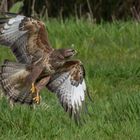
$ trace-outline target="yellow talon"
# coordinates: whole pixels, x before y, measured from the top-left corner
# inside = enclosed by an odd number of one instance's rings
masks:
[[[35,101],[38,105],[40,102],[40,98],[39,93],[34,83],[32,83],[31,92],[36,94],[34,98],[33,97],[34,103]]]
[[[31,92],[34,93],[36,92],[36,88],[34,83],[32,83]]]
[[[40,103],[40,96],[38,95],[32,99],[38,104]]]

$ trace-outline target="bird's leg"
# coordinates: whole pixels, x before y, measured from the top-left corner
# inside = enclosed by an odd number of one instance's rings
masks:
[[[33,99],[38,105],[40,102],[40,95],[39,94],[41,89],[46,86],[50,79],[50,76],[48,76],[43,78],[35,85],[33,82],[32,85],[31,92],[36,94],[34,98]]]
[[[32,85],[31,89],[30,89],[32,94],[36,94],[34,98],[32,99],[36,102],[35,103],[39,104],[40,102],[39,90],[38,89],[35,85],[35,83],[32,83]]]
[[[31,89],[30,89],[32,93],[35,93],[36,92],[36,88],[34,83],[32,83],[32,85]]]
[[[33,94],[34,92],[35,94],[36,90],[35,82],[43,70],[43,68],[38,66],[31,66],[28,68],[27,66],[28,70],[29,68],[32,69],[31,73],[26,77],[25,82],[27,85],[27,86],[31,84],[31,89],[30,89]]]
[[[40,99],[38,90],[36,86],[35,87],[35,83],[32,83],[32,85],[31,89],[30,89],[32,94],[36,94],[34,98],[32,99],[38,104],[40,101]]]
[[[37,103],[41,102],[38,100],[40,100],[39,96],[39,92],[37,86],[36,87],[35,82],[43,70],[43,68],[39,66],[33,66],[31,67],[32,69],[31,73],[27,76],[25,82],[27,85],[27,86],[31,84],[31,90],[30,88],[31,93],[35,95],[34,99],[33,100]]]
[[[33,99],[38,105],[40,103],[40,99],[39,90],[36,90],[36,95]]]

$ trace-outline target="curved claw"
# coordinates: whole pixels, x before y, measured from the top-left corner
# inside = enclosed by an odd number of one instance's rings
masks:
[[[36,96],[32,99],[36,102],[35,103],[39,104],[40,102],[40,96],[38,95]]]
[[[33,82],[32,85],[32,86],[30,90],[31,90],[31,93],[36,94],[34,98],[33,99],[34,102],[38,104],[40,103],[40,99],[39,92],[37,89],[37,88]]]

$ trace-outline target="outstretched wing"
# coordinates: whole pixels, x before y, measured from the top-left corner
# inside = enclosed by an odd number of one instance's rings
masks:
[[[5,94],[8,98],[14,102],[24,103],[28,104],[32,104],[34,103],[33,99],[36,95],[36,93],[31,93],[31,83],[35,81],[38,77],[40,74],[42,70],[40,69],[32,69],[32,67],[25,64],[18,63],[14,62],[11,62],[9,61],[7,59],[1,67],[0,80],[1,89],[2,88]]]
[[[51,77],[50,81],[47,86],[48,89],[58,95],[59,100],[63,107],[66,112],[69,112],[70,117],[74,117],[74,118],[77,122],[80,118],[80,115],[83,110],[85,98],[86,90],[86,86],[84,78],[85,74],[85,71],[83,66],[80,61],[67,61],[62,68],[58,70],[58,72]]]
[[[48,40],[48,36],[46,31],[44,23],[38,20],[20,15],[14,15],[14,17],[10,17],[2,18],[0,20],[0,44],[3,45],[10,46],[18,61],[22,63],[30,63],[31,61],[35,61],[39,59],[43,56],[46,55],[52,51],[53,49],[50,45]]]

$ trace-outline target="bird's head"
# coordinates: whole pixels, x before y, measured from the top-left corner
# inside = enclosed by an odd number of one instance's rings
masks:
[[[58,60],[62,61],[66,59],[68,59],[76,55],[77,53],[77,51],[73,49],[69,48],[65,48],[61,49],[57,49],[52,52],[52,57],[57,59]]]
[[[69,48],[71,49],[64,48],[66,49],[58,49],[58,50],[60,54],[60,58],[63,59],[68,59],[76,55],[77,53],[77,51],[73,49]]]
[[[61,49],[57,49],[53,51],[50,57],[50,63],[55,67],[59,67],[59,65],[62,65],[65,61],[66,60],[67,60],[76,55],[77,53],[77,51],[73,49],[69,48],[71,49],[65,48]]]

